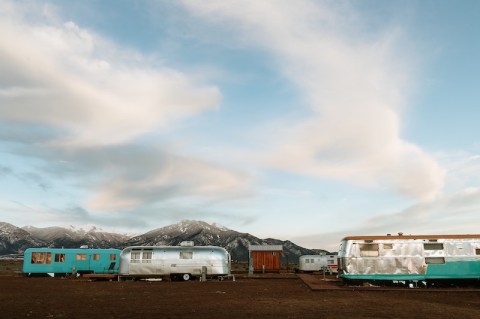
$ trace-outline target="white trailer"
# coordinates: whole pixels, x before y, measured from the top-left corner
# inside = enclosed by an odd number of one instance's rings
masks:
[[[324,271],[332,273],[333,272],[337,272],[338,264],[336,255],[304,255],[299,257],[299,269],[301,272],[305,272]]]
[[[125,247],[120,255],[119,280],[130,278],[136,279],[145,278],[160,278],[165,276],[169,276],[173,279],[189,280],[196,276],[213,277],[221,277],[230,275],[231,265],[230,254],[223,248],[215,246],[195,246],[190,241],[177,246],[139,246]]]

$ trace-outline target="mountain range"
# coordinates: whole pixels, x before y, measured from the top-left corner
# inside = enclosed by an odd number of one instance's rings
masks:
[[[300,255],[309,255],[329,252],[321,249],[308,249],[297,245],[292,242],[269,238],[261,239],[250,234],[235,231],[214,223],[210,224],[202,221],[183,220],[175,224],[150,231],[140,235],[132,236],[104,231],[94,226],[84,228],[68,227],[54,227],[38,228],[31,226],[27,226],[20,228],[8,223],[0,222],[0,255],[21,254],[29,247],[54,247],[77,248],[83,245],[87,245],[92,248],[115,248],[122,249],[128,246],[143,246],[147,245],[160,246],[177,246],[183,241],[193,241],[197,246],[211,245],[223,247],[230,252],[233,260],[242,261],[248,261],[248,245],[283,245],[283,262],[297,263]]]

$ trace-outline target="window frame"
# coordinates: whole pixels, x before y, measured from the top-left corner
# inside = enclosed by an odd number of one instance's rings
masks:
[[[152,263],[153,252],[151,251],[142,251],[142,261],[140,262],[145,263]]]
[[[64,263],[66,259],[66,254],[62,253],[55,253],[54,258],[54,262],[59,263]]]
[[[368,242],[370,243],[363,243],[359,244],[359,247],[360,257],[379,257],[379,244],[377,243],[372,243]]]
[[[77,253],[75,257],[75,260],[78,261],[87,261],[87,254],[85,253]]]
[[[186,260],[192,260],[193,258],[193,251],[180,251],[179,255],[179,259]]]
[[[140,263],[141,261],[141,251],[137,250],[135,251],[131,251],[130,258],[130,263]]]
[[[51,264],[51,252],[32,252],[31,254],[31,258],[30,260],[31,264]]]
[[[432,242],[428,242],[430,243],[425,243],[423,244],[424,250],[432,251],[433,250],[444,250],[444,244],[442,243]]]

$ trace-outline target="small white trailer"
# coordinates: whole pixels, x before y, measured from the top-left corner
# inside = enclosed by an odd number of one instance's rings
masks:
[[[129,279],[154,278],[158,278],[169,276],[174,280],[179,279],[187,281],[195,277],[216,278],[230,275],[231,265],[231,261],[230,254],[223,248],[215,246],[194,246],[192,242],[182,242],[180,246],[133,246],[124,248],[120,255],[119,280]]]
[[[338,268],[337,255],[304,255],[299,257],[299,271],[304,272],[308,272],[323,271],[332,273],[336,273]]]

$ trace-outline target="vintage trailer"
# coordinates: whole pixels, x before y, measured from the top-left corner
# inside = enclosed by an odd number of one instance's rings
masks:
[[[414,281],[435,282],[470,279],[480,280],[480,235],[402,235],[401,233],[397,236],[357,236],[345,237],[341,242],[338,256],[339,262],[339,276],[345,280],[384,281]]]
[[[338,265],[337,260],[337,255],[304,255],[299,257],[299,271],[303,272],[307,272],[322,271],[333,273],[333,272],[337,272]]]
[[[125,248],[121,253],[120,257],[119,280],[130,278],[136,279],[141,278],[151,278],[169,276],[173,279],[191,280],[194,277],[204,275],[209,278],[225,276],[230,274],[231,264],[230,254],[223,248],[215,246],[195,246],[190,242],[188,243],[182,243],[181,246],[135,246]]]
[[[29,248],[24,252],[23,273],[28,275],[41,274],[47,274],[51,276],[60,276],[68,274],[111,274],[118,272],[119,262],[120,250],[116,249],[93,249],[83,248],[75,249],[53,248]]]

